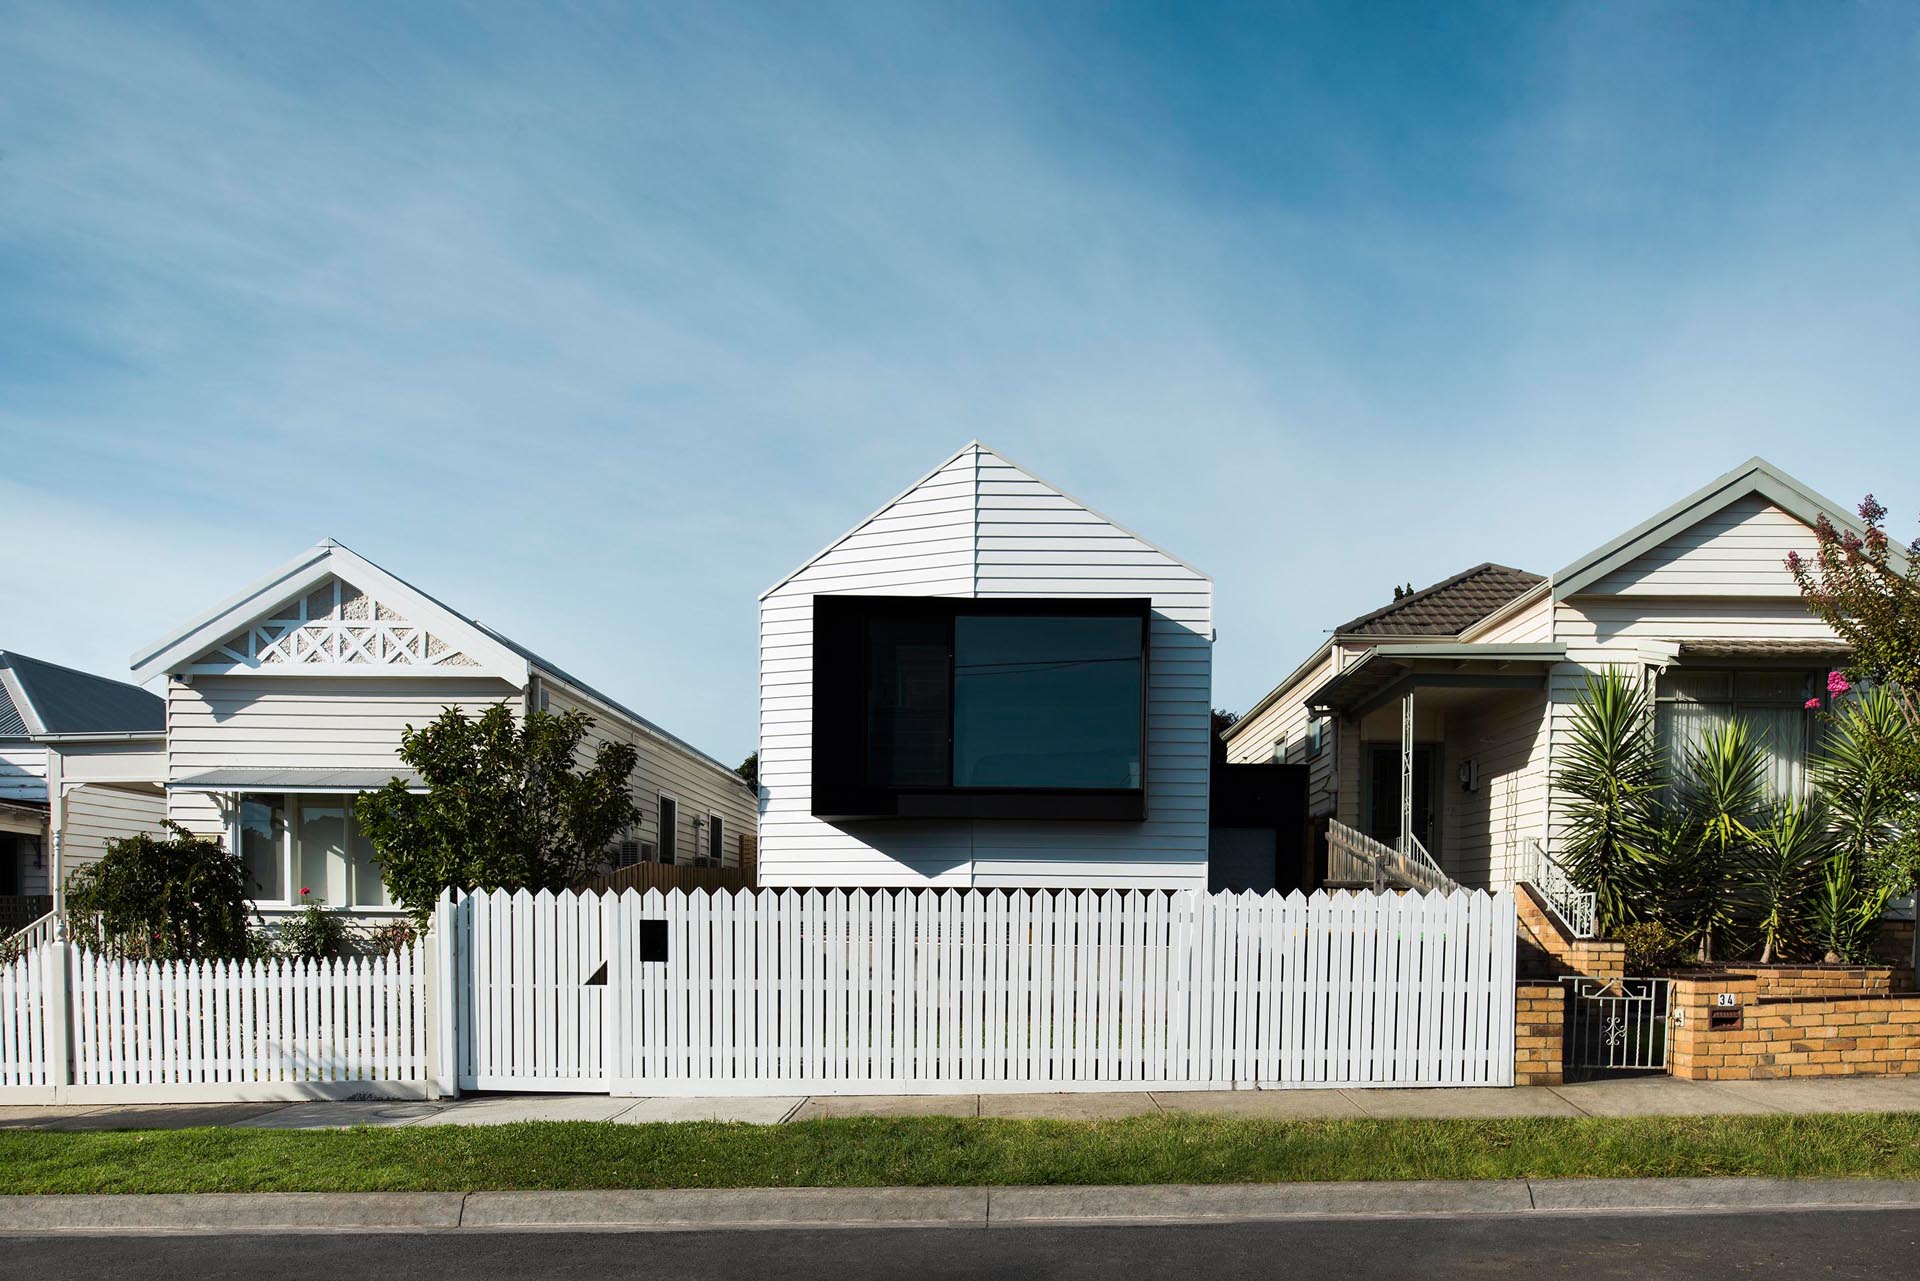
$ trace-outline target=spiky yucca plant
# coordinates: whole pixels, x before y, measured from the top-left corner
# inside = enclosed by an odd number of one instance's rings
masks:
[[[1554,773],[1553,786],[1561,795],[1567,834],[1561,848],[1569,873],[1578,884],[1596,894],[1596,924],[1603,938],[1632,919],[1650,883],[1659,823],[1659,795],[1663,786],[1650,702],[1639,682],[1622,669],[1610,668],[1587,676],[1569,728],[1569,742]]]
[[[1686,754],[1680,793],[1680,814],[1688,829],[1688,838],[1680,846],[1681,867],[1673,868],[1678,909],[1683,913],[1688,934],[1697,941],[1700,961],[1714,960],[1716,936],[1724,935],[1737,918],[1757,839],[1756,827],[1766,796],[1767,753],[1743,720],[1733,718],[1718,728]]]
[[[1807,932],[1814,887],[1834,847],[1823,804],[1816,799],[1790,799],[1776,803],[1755,834],[1748,869],[1752,929],[1761,946],[1760,963],[1765,964],[1777,960],[1803,940]]]

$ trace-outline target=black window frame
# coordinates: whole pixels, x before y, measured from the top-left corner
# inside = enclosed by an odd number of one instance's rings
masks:
[[[838,595],[815,596],[813,621],[812,814],[832,822],[877,819],[990,819],[1139,822],[1145,819],[1150,750],[1151,602],[1146,598],[977,598]],[[960,617],[1071,617],[1136,619],[1140,629],[1140,785],[1129,788],[1021,787],[967,787],[952,785],[953,683],[953,626]],[[869,623],[877,620],[945,622],[948,636],[948,783],[883,786],[867,782],[866,691]]]

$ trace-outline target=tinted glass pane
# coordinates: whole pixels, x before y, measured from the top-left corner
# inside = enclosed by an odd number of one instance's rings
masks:
[[[948,782],[949,741],[948,692],[949,665],[947,624],[943,621],[875,619],[868,623],[868,654],[866,704],[866,781],[877,786],[946,786]]]
[[[1142,787],[1142,631],[1139,619],[1068,617],[961,617],[956,620],[954,634],[953,783],[965,787],[1048,787],[1137,788]]]
[[[342,906],[349,902],[346,844],[346,798],[331,796],[306,796],[296,800],[295,857],[299,881],[290,897],[298,900],[302,889],[308,890],[307,901],[329,906]]]
[[[382,879],[375,849],[360,828],[356,811],[350,809],[348,816],[349,848],[349,871],[353,905],[359,907],[381,907],[391,905]]]
[[[284,900],[286,896],[283,852],[284,808],[278,796],[243,798],[240,809],[240,851],[252,898],[268,901]]]
[[[678,826],[677,813],[677,801],[662,795],[660,799],[660,829],[658,846],[659,862],[670,865],[675,862]]]

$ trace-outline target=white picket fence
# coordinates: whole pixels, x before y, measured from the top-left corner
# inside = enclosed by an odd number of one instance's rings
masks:
[[[462,1088],[599,1090],[644,1095],[833,1093],[1511,1084],[1513,1067],[1514,909],[1510,896],[1479,893],[1256,896],[1103,892],[649,892],[614,896],[481,894],[441,903],[437,927],[462,978],[454,1038]],[[643,961],[643,921],[664,922],[667,960]]]
[[[423,943],[383,957],[317,961],[153,962],[114,959],[53,942],[0,970],[0,1086],[55,1093],[64,1101],[280,1100],[363,1095],[418,1097],[432,1093],[430,1053],[435,989]]]
[[[51,1084],[47,1011],[49,1002],[48,952],[38,947],[11,961],[0,961],[0,1089],[45,1088]]]

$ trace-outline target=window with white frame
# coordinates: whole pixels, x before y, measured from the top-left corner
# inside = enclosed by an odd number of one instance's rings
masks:
[[[234,808],[230,840],[241,858],[256,902],[267,905],[314,903],[329,907],[391,907],[372,845],[358,825],[353,794],[243,794]]]
[[[721,815],[709,813],[708,817],[707,844],[706,854],[708,863],[712,866],[721,866],[724,861],[724,824]]]

